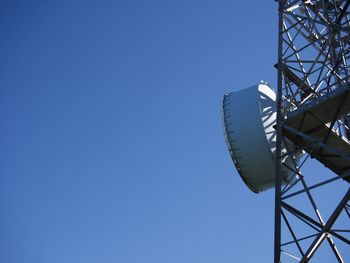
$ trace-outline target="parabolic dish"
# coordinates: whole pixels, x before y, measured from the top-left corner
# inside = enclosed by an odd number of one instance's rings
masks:
[[[258,193],[274,187],[275,181],[275,162],[276,140],[276,132],[274,127],[276,123],[276,96],[274,91],[265,83],[261,83],[246,89],[226,94],[224,96],[222,108],[222,114],[225,136],[228,148],[236,169],[245,183],[253,192]],[[299,151],[292,156],[285,157],[282,161],[285,165],[282,168],[282,184],[290,183],[292,184],[296,181],[298,177],[295,172],[298,168],[297,166],[302,153]],[[292,143],[288,142],[288,150],[294,147]],[[286,151],[286,146],[282,144],[282,153]]]

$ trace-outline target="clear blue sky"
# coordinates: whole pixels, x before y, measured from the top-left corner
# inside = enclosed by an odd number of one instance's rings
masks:
[[[225,92],[245,88],[263,79],[275,86],[276,73],[273,67],[277,56],[277,4],[273,1],[188,0],[184,1],[40,1],[2,1],[0,5],[0,108],[1,120],[0,159],[0,261],[5,263],[113,263],[159,263],[270,262],[273,256],[273,191],[258,195],[252,193],[242,182],[233,166],[225,144],[220,116],[221,99]]]

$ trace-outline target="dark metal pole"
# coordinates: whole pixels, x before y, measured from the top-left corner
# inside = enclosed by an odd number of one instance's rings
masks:
[[[279,11],[278,34],[278,60],[277,93],[277,97],[276,101],[277,105],[276,112],[277,115],[276,120],[276,154],[275,189],[275,210],[274,243],[274,263],[280,263],[281,247],[281,165],[282,167],[281,158],[282,134],[282,130],[283,118],[281,110],[282,110],[282,48],[282,44],[283,37],[282,33],[283,27],[283,12],[284,0],[279,0],[279,6],[278,13]]]

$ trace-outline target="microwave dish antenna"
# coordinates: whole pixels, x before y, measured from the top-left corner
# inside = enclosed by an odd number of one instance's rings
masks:
[[[276,95],[272,88],[266,83],[262,82],[251,87],[236,92],[232,92],[224,95],[222,107],[222,115],[225,137],[230,154],[240,176],[249,189],[258,194],[275,186],[276,148]],[[302,155],[302,151],[295,151],[294,155],[284,158],[283,161],[286,165],[282,170],[282,184],[294,184],[298,179],[298,175],[285,167],[289,166],[293,166],[294,162],[298,163]],[[288,147],[295,149],[292,143],[288,142]],[[285,146],[283,151],[287,151]]]

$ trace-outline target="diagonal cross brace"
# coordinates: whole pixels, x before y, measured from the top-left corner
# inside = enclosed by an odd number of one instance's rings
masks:
[[[327,236],[328,233],[330,232],[331,228],[339,216],[341,212],[346,205],[350,198],[350,187],[347,192],[343,198],[330,217],[326,223],[322,228],[320,232],[317,236],[300,262],[303,263],[308,262]]]

